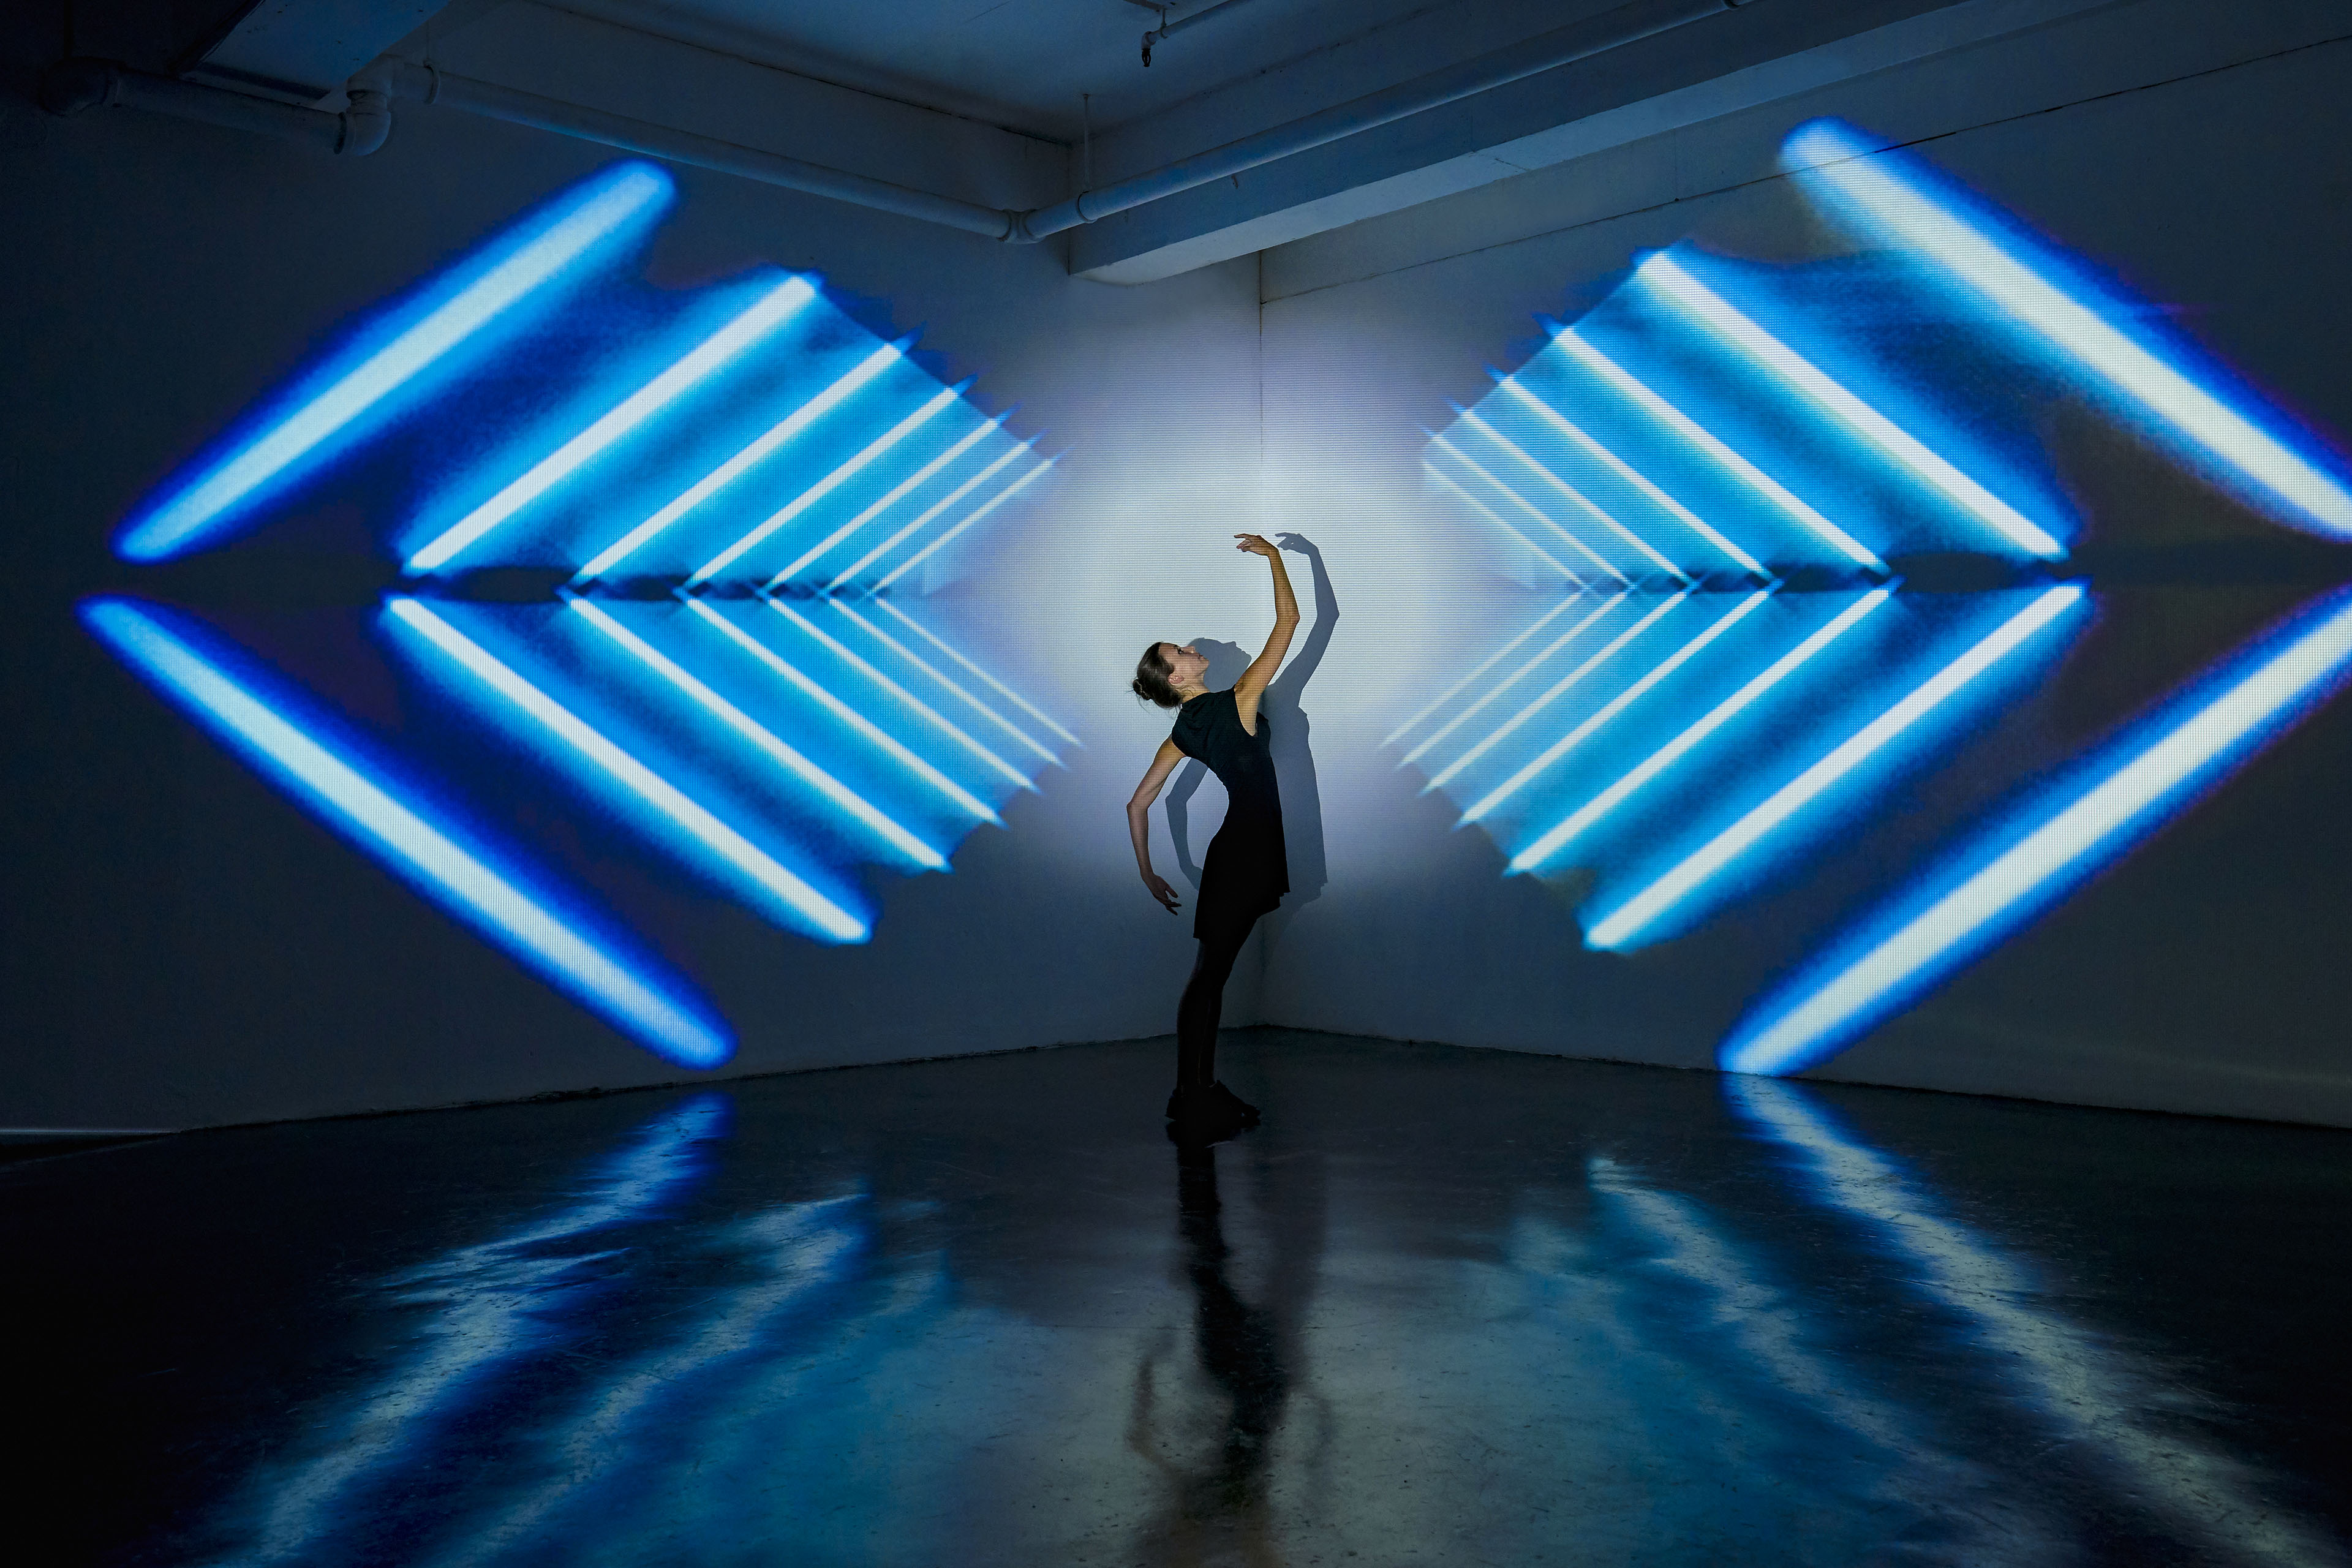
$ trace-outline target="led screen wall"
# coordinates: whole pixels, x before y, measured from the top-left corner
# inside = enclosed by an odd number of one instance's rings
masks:
[[[787,936],[818,944],[866,942],[878,915],[866,873],[947,872],[959,842],[1055,763],[1073,734],[933,627],[922,601],[979,531],[1009,519],[1054,463],[913,358],[910,340],[884,341],[833,302],[816,278],[771,269],[678,291],[633,282],[636,251],[676,193],[663,171],[624,162],[575,186],[373,314],[157,490],[122,526],[115,548],[127,562],[163,564],[276,530],[326,560],[341,550],[381,568],[374,602],[341,616],[278,617],[240,633],[147,597],[107,595],[84,603],[81,620],[124,663],[287,795],[445,911],[655,1053],[692,1068],[726,1060],[734,1032],[690,976],[692,954],[664,954],[630,883],[648,878],[732,900]]]

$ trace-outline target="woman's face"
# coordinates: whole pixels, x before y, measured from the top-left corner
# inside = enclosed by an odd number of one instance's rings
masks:
[[[1159,650],[1169,667],[1171,683],[1180,689],[1202,685],[1210,661],[1191,645],[1161,643]]]

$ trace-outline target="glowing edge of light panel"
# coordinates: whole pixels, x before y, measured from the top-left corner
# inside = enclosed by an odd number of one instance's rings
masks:
[[[825,601],[864,630],[866,634],[928,675],[931,679],[1022,742],[1053,766],[1065,766],[1055,754],[993,709],[984,703],[891,636],[861,616],[844,600],[836,598]],[[916,623],[894,610],[911,628],[922,630]],[[869,602],[877,606],[890,608],[887,600],[877,599]],[[969,669],[978,670],[959,657]]]
[[[1034,441],[1012,446],[839,573],[825,586],[825,593],[835,593],[877,559],[885,557],[943,512],[1031,448]],[[1001,415],[985,428],[1000,428],[1006,416]]]
[[[1518,790],[1764,603],[1776,590],[1765,588],[1756,591],[1590,715],[1464,812],[1457,826],[1472,824],[1484,818]]]
[[[870,592],[877,595],[886,591],[905,575],[1056,466],[1057,458],[1048,458],[1037,464],[950,528],[944,531],[921,549],[878,581]],[[1025,453],[1034,442],[1024,444],[1020,449]]]
[[[777,902],[793,925],[812,925],[820,934],[839,942],[863,942],[871,934],[867,923],[833,901],[640,762],[450,626],[415,598],[394,595],[385,600],[385,613],[525,714],[683,832],[730,871]]]
[[[2054,560],[2066,552],[2058,540],[1743,314],[1663,251],[1636,271],[1636,281],[1693,314],[1719,341],[1737,347],[1748,359],[1811,401],[1823,411],[2007,540],[2037,557]]]
[[[772,578],[769,585],[772,588],[791,580],[804,568],[894,506],[1000,426],[1003,416],[982,422],[897,484]]]
[[[984,683],[1042,723],[1067,743],[1084,749],[1082,741],[1040,709],[887,600],[877,599],[870,601],[874,607],[887,613]]]
[[[1512,873],[1531,872],[1704,740],[1892,597],[1895,588],[1891,584],[1870,592],[1763,671],[1652,755],[1515,856],[1507,869]]]
[[[1630,586],[1633,579],[1600,554],[1588,542],[1574,534],[1440,434],[1432,434],[1429,444],[1465,468],[1576,549],[1619,583]]]
[[[916,710],[937,728],[1021,789],[1034,791],[1036,785],[1004,759],[910,692],[905,686],[779,599],[767,597],[762,602],[877,685]]]
[[[1449,688],[1394,729],[1381,743],[1392,744],[1504,658],[1591,591],[1579,582],[1576,591],[1567,595],[1495,651]]]
[[[1473,409],[1458,409],[1459,422],[1477,430],[1580,508],[1592,514],[1670,575],[1682,582],[1690,582],[1690,576],[1639,535],[1495,427]]]
[[[577,595],[566,597],[567,606],[752,746],[898,852],[928,869],[942,869],[948,863],[944,855],[905,828],[619,622],[609,612]]]
[[[703,600],[682,593],[677,595],[688,611],[716,629],[802,693],[817,701],[831,713],[966,812],[994,826],[1003,826],[1001,816],[988,805],[743,629],[711,609]]]
[[[1580,591],[1589,586],[1584,581],[1531,538],[1510,523],[1424,458],[1423,467],[1425,477],[1444,488],[1531,552]]]
[[[2157,416],[2179,439],[2273,495],[2328,533],[2352,535],[2352,492],[2084,304],[2076,300],[2003,246],[1887,164],[1891,159],[1842,123],[1817,121],[1794,131],[1785,144],[1787,154],[1811,166],[1799,171],[1805,181],[1826,183],[1847,199],[1837,204],[1839,216],[1922,255],[2018,324],[2028,327],[2073,362],[2100,375],[2113,392]]]
[[[2339,593],[2335,611],[2157,734],[2116,748],[2132,753],[2105,776],[2058,806],[2038,802],[2025,815],[2049,814],[1991,859],[1846,959],[1828,977],[1787,987],[1759,1005],[1721,1046],[1718,1060],[1727,1070],[1773,1075],[1795,1072],[1820,1062],[1909,1004],[1992,942],[2059,899],[2091,872],[2114,860],[2308,710],[2307,702],[2352,667],[2352,596]],[[1946,860],[1966,866],[1975,857],[1964,849]],[[1990,837],[2020,831],[2006,823]]]
[[[459,843],[356,756],[337,753],[318,733],[307,732],[150,615],[127,601],[100,598],[81,605],[81,620],[120,658],[266,778],[452,915],[627,1035],[671,1060],[697,1068],[715,1067],[732,1054],[733,1043],[723,1024],[701,1007],[683,982],[635,971],[546,900]]]
[[[1816,510],[1580,337],[1570,328],[1556,330],[1551,342],[1630,401],[1704,453],[1736,478],[1766,497],[1792,519],[1867,571],[1885,572],[1885,563]]]
[[[140,517],[119,537],[116,552],[128,561],[155,562],[182,553],[208,527],[234,511],[242,501],[498,317],[572,267],[590,250],[674,189],[668,175],[646,164],[631,163],[590,183],[597,188],[573,195],[572,209],[448,299],[347,370],[235,452]]]
[[[1514,396],[1562,434],[1601,459],[1604,466],[1631,484],[1654,503],[1698,533],[1745,569],[1769,575],[1760,563],[1648,478],[1572,422],[1509,377],[1492,372],[1500,388]]]
[[[1463,770],[1631,642],[1643,632],[1688,598],[1696,589],[1687,585],[1655,606],[1594,654],[1432,777],[1423,787],[1423,794],[1443,787]]]
[[[2068,584],[2048,589],[1990,634],[1658,879],[1618,905],[1587,929],[1586,946],[1598,950],[1622,951],[1664,915],[1861,763],[2084,597],[2080,584]]]
[[[952,403],[970,382],[942,387],[900,420],[693,573],[686,581],[689,588],[705,583],[792,521],[925,425]]]
[[[603,576],[632,553],[897,363],[912,340],[883,344],[858,363],[583,566],[571,581],[575,586]]]
[[[817,296],[808,279],[795,276],[774,287],[699,344],[411,555],[405,566],[412,573],[437,570],[799,311]]]
[[[1631,595],[1630,586],[1614,594],[1474,701],[1464,708],[1402,757],[1399,766],[1414,763],[1435,745],[1518,682],[1589,626]]]

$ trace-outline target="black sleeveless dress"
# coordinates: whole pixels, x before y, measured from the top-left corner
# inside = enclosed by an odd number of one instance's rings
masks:
[[[1172,727],[1171,739],[1186,756],[1203,762],[1225,787],[1229,801],[1225,819],[1206,850],[1196,907],[1195,935],[1202,938],[1230,931],[1276,908],[1289,886],[1278,785],[1270,753],[1271,719],[1261,707],[1255,736],[1243,728],[1233,689],[1207,693],[1184,703]]]

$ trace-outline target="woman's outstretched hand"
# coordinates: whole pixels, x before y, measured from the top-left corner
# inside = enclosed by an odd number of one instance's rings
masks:
[[[1171,914],[1178,913],[1179,903],[1176,892],[1167,881],[1155,873],[1145,873],[1143,879],[1155,899]]]
[[[1270,559],[1277,557],[1279,552],[1277,546],[1259,535],[1253,533],[1239,533],[1234,536],[1240,542],[1236,546],[1240,551],[1262,555]]]

